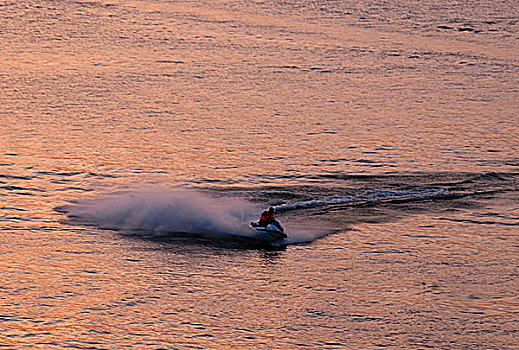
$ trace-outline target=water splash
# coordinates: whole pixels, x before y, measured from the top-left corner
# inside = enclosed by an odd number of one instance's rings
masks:
[[[149,188],[149,189],[121,192],[95,198],[80,200],[72,204],[58,208],[56,210],[66,213],[72,222],[81,225],[90,225],[104,229],[113,229],[127,234],[151,237],[173,237],[179,234],[185,234],[215,239],[258,239],[258,233],[249,226],[250,221],[257,220],[261,207],[245,199],[219,195],[190,189],[176,188]],[[329,234],[330,230],[302,225],[283,223],[288,237],[281,245],[295,244],[309,242]]]
[[[211,235],[250,235],[253,231],[249,228],[246,220],[253,216],[254,211],[252,204],[242,199],[230,198],[218,198],[209,194],[194,190],[155,188],[137,191],[132,191],[112,194],[107,196],[79,201],[71,205],[59,208],[77,223],[96,226],[101,228],[119,230],[132,233],[143,232],[149,235],[159,236],[175,233],[181,233]]]

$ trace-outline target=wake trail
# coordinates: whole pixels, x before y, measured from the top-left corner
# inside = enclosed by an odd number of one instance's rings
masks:
[[[276,211],[281,212],[293,211],[301,209],[330,206],[349,203],[354,204],[368,202],[382,202],[395,200],[402,201],[415,201],[433,198],[437,198],[444,195],[447,191],[445,189],[431,188],[426,188],[426,189],[403,191],[377,191],[356,196],[352,195],[344,195],[346,196],[335,195],[320,199],[311,200],[289,204],[283,204],[275,207]]]
[[[249,226],[250,221],[256,221],[262,209],[259,205],[244,198],[238,198],[218,192],[206,192],[192,189],[155,187],[139,190],[131,190],[83,200],[56,209],[66,213],[71,223],[94,226],[103,229],[112,229],[128,234],[146,237],[173,237],[185,234],[204,237],[214,240],[230,240],[242,238],[256,239],[259,234]],[[303,211],[317,207],[325,208],[340,205],[355,205],[367,202],[417,201],[444,196],[447,190],[435,188],[427,188],[403,191],[377,190],[358,195],[335,195],[298,202],[281,204],[275,207],[277,213]],[[324,222],[315,221],[294,223],[295,215],[280,218],[287,234],[286,244],[295,244],[309,242],[334,232],[338,228],[331,228]],[[299,222],[302,216],[297,216]]]

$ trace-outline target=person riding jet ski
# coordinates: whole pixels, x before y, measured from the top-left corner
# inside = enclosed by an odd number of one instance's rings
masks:
[[[265,227],[265,228],[270,225],[274,225],[282,234],[284,231],[284,229],[279,222],[275,219],[274,215],[274,211],[275,211],[273,207],[271,207],[267,210],[263,211],[260,218],[258,223],[252,223],[250,224],[254,227]]]

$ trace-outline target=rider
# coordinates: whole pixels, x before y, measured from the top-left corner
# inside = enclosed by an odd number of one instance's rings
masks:
[[[266,210],[262,213],[260,219],[258,223],[258,226],[265,227],[269,225],[270,224],[275,222],[274,213],[274,209],[275,208],[271,207],[267,210],[269,211]]]

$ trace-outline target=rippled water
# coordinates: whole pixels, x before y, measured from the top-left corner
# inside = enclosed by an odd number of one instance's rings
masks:
[[[518,11],[514,1],[380,1],[219,1],[209,4],[193,1],[0,1],[0,230],[0,346],[4,348],[154,349],[165,348],[479,348],[516,349],[519,323],[519,217],[518,192],[519,170]],[[275,206],[290,238],[274,248],[254,239],[248,225],[264,207]]]

